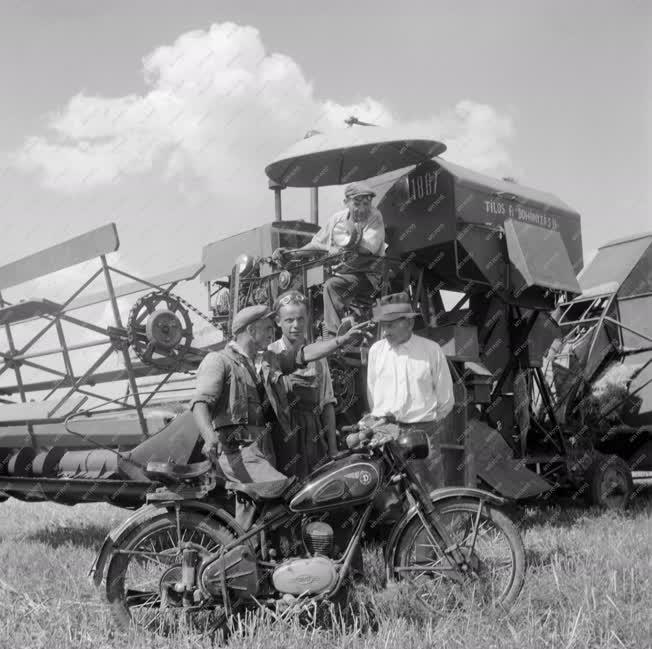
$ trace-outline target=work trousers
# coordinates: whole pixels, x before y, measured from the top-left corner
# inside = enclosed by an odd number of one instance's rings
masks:
[[[275,469],[268,456],[261,449],[258,442],[254,442],[246,446],[236,449],[223,449],[218,458],[218,464],[226,480],[233,482],[246,483],[257,483],[283,480],[287,477]]]
[[[340,274],[330,277],[325,283],[323,289],[324,317],[327,331],[332,335],[336,335],[345,309],[356,297],[361,296],[371,297],[374,291],[374,287],[366,275],[361,273],[350,273],[348,274]]]
[[[245,446],[227,448],[223,447],[217,458],[218,469],[223,475],[225,480],[237,483],[261,483],[285,480],[286,476],[275,469],[272,463],[274,457],[264,452],[260,445],[262,441],[255,441]],[[256,508],[236,498],[235,511],[235,520],[245,531],[250,528]]]

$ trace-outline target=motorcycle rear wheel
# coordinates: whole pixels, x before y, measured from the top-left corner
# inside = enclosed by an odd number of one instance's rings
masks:
[[[181,555],[179,548],[180,542],[192,544],[202,558],[216,552],[221,547],[233,541],[235,537],[225,526],[206,515],[182,510],[179,515],[179,527],[175,512],[167,512],[146,522],[135,530],[112,556],[107,571],[106,594],[116,626],[124,631],[135,626],[144,631],[166,636],[189,633],[203,635],[224,631],[228,621],[222,607],[208,606],[190,610],[183,607],[182,596],[172,592],[162,585],[178,580],[180,575]]]
[[[521,536],[515,524],[499,509],[489,504],[470,501],[462,501],[439,505],[436,512],[466,559],[469,571],[463,574],[453,567],[442,551],[443,542],[434,543],[418,515],[409,523],[400,538],[394,558],[393,573],[395,579],[408,583],[418,599],[431,612],[436,614],[467,607],[495,610],[508,610],[516,600],[524,583],[526,567],[525,552]]]

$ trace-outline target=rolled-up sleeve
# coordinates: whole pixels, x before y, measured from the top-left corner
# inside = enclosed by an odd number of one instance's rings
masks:
[[[445,355],[439,346],[433,347],[433,354],[430,365],[433,379],[437,403],[436,412],[436,420],[440,421],[446,417],[453,409],[454,403],[453,382]]]
[[[205,356],[199,366],[196,376],[196,389],[190,404],[191,411],[195,405],[201,402],[206,403],[210,408],[214,405],[222,393],[227,375],[227,365],[219,353],[215,352],[211,352]]]
[[[378,209],[375,209],[373,214],[363,229],[362,234],[362,239],[359,247],[374,255],[380,256],[384,253],[385,230],[382,215]]]
[[[329,250],[331,243],[331,236],[333,224],[333,219],[330,219],[313,237],[311,241],[311,246],[318,249],[325,250]]]

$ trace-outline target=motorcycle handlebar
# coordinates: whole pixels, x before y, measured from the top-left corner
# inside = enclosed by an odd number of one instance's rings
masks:
[[[351,434],[346,437],[346,443],[347,447],[351,449],[362,445],[373,437],[373,431],[369,430],[367,430],[360,432]]]
[[[377,431],[376,429],[386,423],[395,423],[396,419],[393,415],[388,414],[383,417],[378,419],[375,424],[368,427],[365,425],[361,426],[360,423],[342,427],[341,430],[344,433],[350,433],[345,440],[347,448],[352,449],[367,446],[372,443],[372,439]]]

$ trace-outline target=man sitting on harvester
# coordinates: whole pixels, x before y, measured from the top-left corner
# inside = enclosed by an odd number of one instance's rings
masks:
[[[344,202],[347,209],[336,212],[302,249],[307,250],[322,250],[331,253],[355,251],[356,255],[345,260],[334,269],[336,273],[324,283],[323,293],[325,337],[332,337],[336,335],[346,308],[360,298],[371,300],[379,289],[382,277],[378,259],[384,256],[385,244],[385,230],[382,215],[378,209],[372,206],[372,200],[376,193],[364,182],[356,182],[346,186]],[[274,252],[275,258],[282,258],[286,250],[281,247]],[[346,242],[343,246],[341,240]]]

